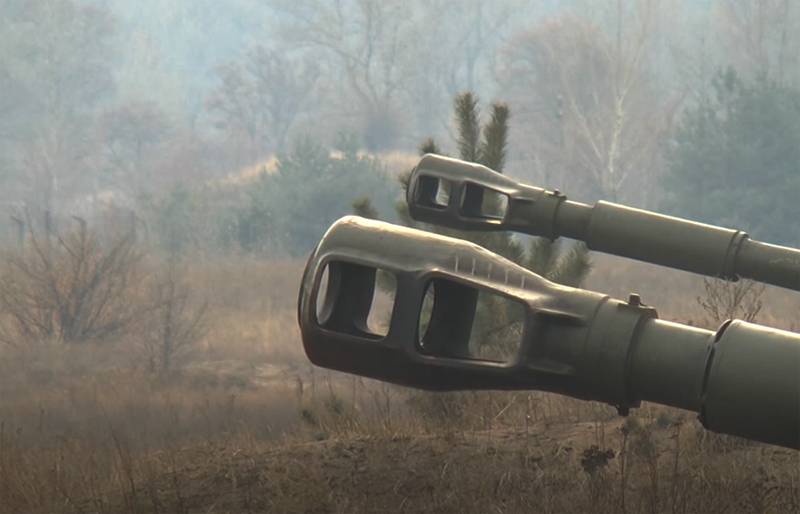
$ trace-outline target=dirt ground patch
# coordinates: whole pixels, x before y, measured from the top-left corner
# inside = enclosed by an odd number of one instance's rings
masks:
[[[621,455],[619,446],[625,421],[620,419],[604,426],[609,440],[608,448],[596,446],[597,426],[592,423],[532,427],[526,431],[500,430],[422,435],[343,436],[321,441],[283,444],[256,449],[232,446],[204,445],[181,450],[156,468],[173,470],[130,485],[124,495],[104,504],[85,502],[79,510],[86,512],[173,512],[190,513],[301,512],[335,513],[420,512],[429,513],[548,512],[797,512],[797,488],[785,467],[798,462],[795,452],[748,444],[707,453],[700,468],[678,449],[675,454],[675,426],[654,430],[645,437],[630,436],[626,456]],[[686,445],[698,444],[691,429],[685,429]],[[774,464],[768,472],[765,463]]]

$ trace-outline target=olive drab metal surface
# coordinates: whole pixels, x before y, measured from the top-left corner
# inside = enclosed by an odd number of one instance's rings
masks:
[[[634,295],[624,302],[602,294],[555,284],[471,242],[348,215],[332,225],[309,258],[300,287],[298,315],[305,352],[316,365],[399,384],[432,390],[495,389],[499,390],[538,389],[608,403],[624,414],[644,400],[697,412],[703,425],[710,430],[800,449],[800,335],[740,321],[728,321],[715,332],[658,319],[657,312]],[[752,267],[775,258],[775,252],[763,256],[745,234],[618,206],[598,208],[570,202],[557,193],[522,185],[483,167],[427,154],[416,168],[407,194],[412,215],[421,220],[464,229],[514,230],[551,236],[583,237],[598,249],[721,277],[764,275],[787,287],[796,287],[795,249],[776,247],[789,260],[766,271]],[[482,316],[485,298],[509,305],[501,332]],[[642,240],[657,241],[667,258],[644,248]],[[384,319],[375,320],[376,305],[384,303]],[[507,201],[487,200],[488,195],[507,195]],[[678,245],[680,235],[688,236],[688,248]],[[629,231],[617,230],[620,223],[631,223]],[[705,259],[693,244],[703,246]],[[393,295],[384,294],[390,282]]]
[[[508,230],[555,239],[562,236],[586,242],[589,249],[706,275],[729,279],[746,278],[800,291],[800,250],[754,241],[741,231],[713,226],[602,201],[592,206],[568,200],[562,193],[522,184],[481,165],[432,154],[424,155],[410,176],[407,199],[411,216],[417,220],[463,230]],[[450,191],[445,203],[437,193],[442,190]]]

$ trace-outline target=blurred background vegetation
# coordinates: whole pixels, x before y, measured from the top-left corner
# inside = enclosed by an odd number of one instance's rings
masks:
[[[367,191],[384,218],[393,218],[393,178],[409,168],[421,140],[434,137],[442,153],[464,155],[451,102],[464,91],[483,101],[486,116],[497,101],[511,106],[503,171],[588,202],[605,199],[744,228],[757,238],[779,243],[798,243],[797,202],[799,167],[800,10],[790,0],[634,0],[525,2],[520,0],[346,1],[295,0],[175,1],[7,0],[0,4],[0,236],[13,241],[18,227],[7,216],[29,211],[38,222],[48,211],[55,225],[76,216],[93,221],[108,219],[110,209],[138,220],[150,241],[167,251],[241,251],[279,257],[305,254],[330,221],[347,212],[352,201]]]

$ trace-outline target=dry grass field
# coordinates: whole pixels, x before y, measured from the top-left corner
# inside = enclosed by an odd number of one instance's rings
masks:
[[[0,345],[0,513],[172,513],[304,512],[335,513],[414,512],[507,513],[526,512],[721,513],[800,513],[800,455],[794,452],[703,432],[692,414],[646,404],[626,419],[607,406],[539,393],[471,393],[431,395],[312,368],[303,355],[295,319],[295,303],[302,262],[270,262],[230,256],[224,259],[186,260],[180,270],[191,297],[206,302],[205,328],[169,372],[155,373],[135,330],[122,337],[66,343],[30,341],[23,345]],[[700,278],[616,259],[598,257],[587,287],[621,296],[636,291],[665,318],[711,326],[716,323],[697,300],[707,294]],[[795,295],[772,289],[764,291],[758,321],[791,329],[800,303]]]

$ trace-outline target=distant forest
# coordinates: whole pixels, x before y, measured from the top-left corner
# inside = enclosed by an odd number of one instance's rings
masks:
[[[377,209],[390,218],[399,189],[394,176],[410,166],[421,142],[433,136],[445,152],[455,156],[453,101],[460,92],[472,91],[484,106],[505,102],[512,112],[506,173],[589,202],[606,199],[748,230],[754,237],[778,243],[800,244],[800,6],[790,0],[566,0],[562,1],[400,0],[1,0],[0,17],[0,239],[12,242],[16,229],[12,219],[70,224],[74,215],[95,225],[115,217],[143,227],[152,242],[168,250],[241,251],[277,256],[302,254],[320,226],[350,211],[357,194],[371,193]]]

